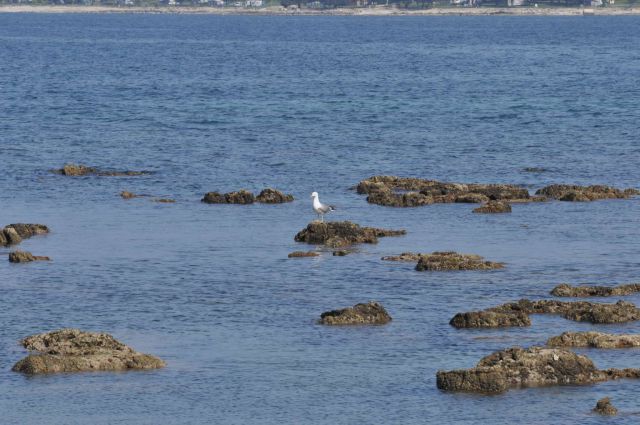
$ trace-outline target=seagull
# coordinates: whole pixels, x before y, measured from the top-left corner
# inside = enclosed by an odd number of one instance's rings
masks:
[[[334,206],[322,204],[319,200],[318,192],[314,192],[310,195],[313,200],[313,208],[316,213],[321,220],[321,222],[324,222],[324,214],[335,210]]]

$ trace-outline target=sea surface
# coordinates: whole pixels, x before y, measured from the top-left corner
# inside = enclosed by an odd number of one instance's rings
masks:
[[[0,424],[546,424],[605,423],[590,411],[600,397],[610,396],[621,413],[615,423],[638,423],[640,381],[624,380],[593,385],[516,389],[497,396],[443,393],[436,388],[435,371],[471,367],[483,356],[508,347],[542,345],[548,337],[570,330],[640,333],[640,323],[597,325],[569,321],[557,316],[533,316],[532,327],[491,330],[456,330],[447,323],[456,312],[481,309],[521,298],[544,299],[558,282],[606,284],[640,282],[640,199],[574,203],[555,202],[514,205],[512,215],[476,215],[469,204],[445,204],[406,209],[370,205],[351,188],[363,179],[380,173],[460,182],[515,183],[534,191],[550,183],[607,184],[622,187],[640,187],[640,17],[329,17],[48,14],[0,14],[0,226],[16,222],[45,223],[53,232],[24,241],[19,248],[53,257],[51,262],[16,265],[6,262],[6,247],[0,253]],[[166,359],[167,368],[147,372],[67,374],[27,377],[9,370],[26,352],[17,344],[21,337],[64,327],[107,332],[138,350]],[[329,218],[380,227],[407,229],[407,235],[360,246],[351,256],[333,257],[329,249],[312,259],[287,259],[289,251],[310,249],[293,241],[293,236],[315,218],[308,195],[313,191],[338,208]],[[382,262],[380,257],[407,251],[431,252],[439,249],[473,253],[508,264],[504,270],[484,272],[415,272],[413,265]],[[316,323],[321,312],[370,300],[382,302],[394,319],[389,325],[368,327],[323,327]],[[294,203],[279,205],[207,205],[199,202],[205,192],[247,189],[257,192],[271,186],[295,195]],[[138,177],[65,177],[48,172],[70,161],[109,169],[152,170],[154,174]],[[639,349],[583,350],[600,367],[640,367]],[[177,199],[175,204],[158,204],[143,198],[125,201],[117,195],[123,190]],[[640,294],[623,299],[640,303]]]

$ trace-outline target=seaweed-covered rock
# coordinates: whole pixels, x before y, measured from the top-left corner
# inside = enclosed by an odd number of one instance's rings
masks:
[[[316,257],[320,255],[318,252],[312,251],[296,251],[288,254],[288,258],[297,258],[312,257]]]
[[[176,203],[176,201],[175,199],[167,198],[155,198],[151,200],[152,202],[161,203]]]
[[[410,252],[404,252],[399,255],[393,256],[385,256],[381,258],[381,259],[385,261],[408,262],[418,262],[423,254]]]
[[[355,304],[355,306],[342,309],[329,311],[321,314],[320,323],[327,325],[354,325],[377,324],[385,324],[393,320],[382,305],[374,301],[367,303]]]
[[[640,191],[636,189],[627,189],[623,190],[603,185],[597,185],[585,186],[571,185],[554,184],[545,187],[537,191],[536,194],[563,201],[574,202],[586,202],[603,199],[627,199],[633,196],[640,194]]]
[[[569,302],[549,300],[532,301],[525,299],[515,302],[502,304],[502,305],[484,310],[484,312],[492,312],[508,314],[558,314],[567,319],[582,322],[588,322],[596,324],[615,323],[621,323],[640,320],[640,310],[634,304],[622,301],[613,304],[597,303],[582,301]],[[468,322],[474,326],[463,326],[466,322],[458,319],[454,322],[455,317],[465,317],[464,315],[478,314],[478,312],[457,313],[450,323],[458,327],[495,327],[491,321],[484,321]],[[528,326],[514,320],[512,325],[504,318],[503,326]]]
[[[640,378],[640,369],[618,369],[598,370],[588,357],[565,350],[551,348],[533,347],[526,349],[514,347],[505,350],[496,352],[481,359],[475,368],[469,369],[437,372],[437,388],[446,391],[460,391],[486,393],[500,393],[514,387],[531,387],[551,385],[586,384],[621,378]]]
[[[613,416],[617,415],[618,410],[612,404],[609,397],[605,397],[597,401],[597,403],[593,411],[597,413],[602,415]]]
[[[604,286],[572,286],[568,284],[561,284],[557,286],[551,291],[551,295],[559,297],[587,297],[594,296],[599,297],[618,296],[629,295],[640,291],[640,284],[635,283],[612,287]]]
[[[137,194],[127,191],[122,191],[120,194],[120,196],[124,199],[131,199],[141,197],[147,196],[145,195],[141,195]]]
[[[333,251],[332,255],[335,256],[344,256],[349,255],[350,251],[346,250],[335,250],[337,251]]]
[[[508,213],[512,212],[511,206],[508,202],[502,201],[495,201],[493,200],[488,202],[480,207],[474,209],[473,212],[476,213]]]
[[[340,222],[311,222],[307,227],[296,234],[294,240],[298,242],[305,242],[311,244],[323,244],[335,248],[347,246],[358,243],[377,243],[379,237],[404,235],[407,232],[403,230],[391,230],[368,227],[362,227],[355,223],[346,221]]]
[[[85,332],[77,329],[63,329],[56,331],[35,335],[23,339],[21,343],[27,350],[39,352],[35,354],[31,354],[16,363],[13,367],[13,371],[31,374],[90,371],[117,371],[137,369],[151,369],[164,367],[165,363],[157,357],[137,352],[124,344],[116,340],[110,334]]]
[[[532,325],[528,314],[522,312],[510,313],[505,313],[489,311],[476,311],[476,312],[457,313],[450,321],[451,325],[457,328],[485,328],[508,327],[526,327]]]
[[[23,263],[37,261],[50,261],[50,258],[45,256],[33,256],[30,252],[22,251],[16,251],[9,253],[8,258],[9,262],[16,263]]]
[[[101,170],[95,167],[91,167],[79,164],[65,164],[62,169],[51,170],[52,172],[66,176],[78,177],[83,176],[138,176],[149,174],[152,173],[149,171],[137,171],[127,170],[123,171],[107,170]]]
[[[5,226],[0,233],[0,246],[15,245],[20,243],[23,239],[27,239],[33,236],[49,233],[49,229],[47,226],[40,224],[35,224],[15,223]]]
[[[477,255],[465,254],[461,254],[454,252],[432,252],[434,253],[421,255],[416,266],[416,270],[421,271],[441,271],[464,270],[487,270],[500,269],[504,267],[503,263],[484,261],[483,257]]]
[[[260,192],[260,194],[256,197],[256,201],[262,203],[274,204],[292,202],[294,199],[293,195],[283,193],[275,189],[270,188],[266,188]]]
[[[214,204],[252,204],[255,200],[255,196],[250,192],[246,190],[239,190],[241,191],[232,192],[221,194],[217,192],[212,192],[206,193],[201,202],[207,203]]]
[[[10,227],[5,227],[2,232],[4,237],[5,243],[7,245],[14,245],[18,244],[23,241],[22,240],[22,239],[18,233],[14,228]]]
[[[475,203],[480,203],[492,200],[508,200],[529,201],[538,200],[531,197],[527,190],[516,185],[494,184],[471,184],[451,183],[415,178],[405,178],[394,176],[374,176],[360,182],[356,188],[358,193],[368,195],[367,202],[376,204],[397,207],[412,207],[437,203],[450,203],[454,202]]]
[[[582,347],[612,349],[615,348],[623,348],[640,347],[640,335],[610,334],[590,331],[588,332],[565,332],[560,335],[548,339],[546,345],[552,347]]]

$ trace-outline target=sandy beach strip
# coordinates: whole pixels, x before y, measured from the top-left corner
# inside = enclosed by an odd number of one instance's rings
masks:
[[[294,16],[298,15],[339,16],[475,16],[499,15],[510,16],[578,16],[585,15],[608,16],[640,15],[640,7],[634,7],[584,8],[580,7],[568,8],[545,8],[541,7],[503,8],[434,8],[418,10],[411,10],[382,6],[363,8],[344,8],[317,10],[311,9],[293,10],[280,7],[250,8],[220,7],[190,7],[186,6],[136,7],[62,5],[0,5],[0,13],[48,13],[52,14],[67,13],[96,13],[100,14],[111,13],[154,14],[199,14],[222,15],[273,15]]]

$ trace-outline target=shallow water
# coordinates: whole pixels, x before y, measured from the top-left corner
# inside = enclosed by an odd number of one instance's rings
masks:
[[[638,281],[639,200],[515,205],[512,215],[471,215],[472,205],[452,204],[402,210],[371,205],[349,188],[372,174],[395,174],[465,182],[509,182],[536,189],[550,183],[638,185],[640,69],[640,17],[482,17],[296,17],[0,14],[0,179],[1,225],[16,222],[45,222],[53,233],[23,242],[20,248],[53,258],[52,262],[16,266],[0,260],[0,395],[1,423],[96,424],[456,423],[598,423],[605,420],[589,413],[598,398],[610,395],[621,413],[618,421],[636,422],[640,413],[636,396],[640,383],[629,380],[586,386],[523,389],[496,396],[442,393],[435,388],[436,370],[471,367],[485,354],[514,345],[531,346],[565,330],[640,331],[640,324],[597,326],[537,315],[528,329],[456,330],[447,323],[456,312],[483,308],[519,298],[544,298],[557,283],[622,283]],[[24,377],[9,370],[25,353],[16,341],[27,335],[63,327],[107,331],[136,349],[165,358],[169,367],[157,371]],[[314,190],[339,209],[331,218],[409,231],[405,237],[387,238],[346,257],[287,259],[287,252],[308,248],[295,243],[292,236],[314,218],[307,195]],[[503,271],[418,274],[411,265],[381,262],[379,257],[406,251],[469,251],[509,265]],[[314,323],[322,311],[370,300],[382,301],[395,320],[385,327],[325,328]],[[216,206],[198,202],[205,191],[246,188],[257,192],[268,185],[293,193],[298,200],[286,205]],[[66,178],[46,171],[74,161],[107,168],[154,170],[154,175],[122,178]],[[583,350],[601,367],[638,367],[640,350]],[[120,190],[177,198],[177,204],[159,205],[145,199],[121,200]],[[544,167],[546,172],[523,172],[525,167]],[[640,295],[624,298],[639,304]]]

